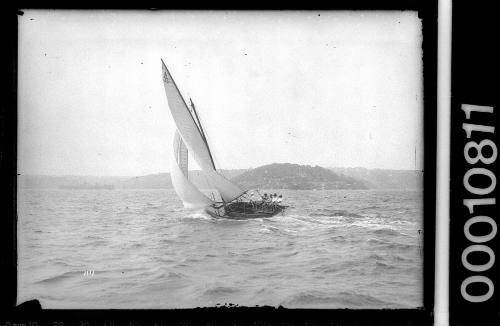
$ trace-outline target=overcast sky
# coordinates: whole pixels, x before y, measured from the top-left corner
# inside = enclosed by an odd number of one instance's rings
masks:
[[[164,60],[185,98],[192,97],[197,107],[218,168],[251,168],[266,164],[284,162],[332,167],[356,167],[402,169],[422,169],[423,125],[421,23],[415,12],[201,12],[93,11],[27,11],[19,19],[19,80],[18,98],[19,124],[18,157],[19,173],[54,175],[141,175],[168,171],[175,125],[169,111],[162,83],[160,57]]]

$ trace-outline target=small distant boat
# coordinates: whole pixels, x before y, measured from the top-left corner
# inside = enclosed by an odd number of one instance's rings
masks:
[[[225,218],[240,219],[270,217],[284,211],[288,207],[280,203],[261,200],[252,200],[252,193],[227,179],[216,169],[203,127],[200,121],[193,101],[190,98],[190,108],[186,102],[162,59],[162,76],[169,108],[177,128],[174,136],[173,147],[173,158],[170,171],[173,187],[179,197],[182,201],[185,208],[196,209],[203,209],[210,215],[217,218],[221,217]],[[210,198],[199,190],[189,179],[188,172],[188,153],[190,153],[202,170],[209,183],[217,192],[218,198],[214,195]]]

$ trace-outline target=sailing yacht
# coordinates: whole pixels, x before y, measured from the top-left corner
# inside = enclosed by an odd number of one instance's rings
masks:
[[[203,209],[210,215],[217,218],[221,217],[239,219],[270,217],[284,211],[287,206],[265,201],[255,201],[248,195],[249,191],[244,189],[238,185],[224,177],[216,168],[213,157],[208,144],[205,132],[200,121],[193,102],[190,98],[190,108],[186,103],[164,62],[162,61],[162,77],[169,108],[177,129],[174,135],[173,146],[173,158],[171,162],[171,180],[175,191],[183,203],[184,207],[190,209]],[[219,198],[210,198],[202,192],[189,180],[188,169],[188,152],[193,157],[206,177],[210,185],[217,191]]]

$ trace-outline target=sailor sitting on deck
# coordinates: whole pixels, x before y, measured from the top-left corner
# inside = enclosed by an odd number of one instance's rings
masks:
[[[278,198],[276,200],[276,204],[280,205],[283,199],[281,193]]]
[[[253,209],[255,209],[257,200],[256,199],[254,195],[254,192],[252,191],[250,192],[250,196],[249,200],[251,205]]]
[[[261,207],[265,209],[266,208],[268,208],[271,203],[271,195],[267,196],[269,195],[266,193],[264,193],[263,197],[262,195]]]

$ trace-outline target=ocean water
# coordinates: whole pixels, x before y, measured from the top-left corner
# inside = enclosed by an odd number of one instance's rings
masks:
[[[291,206],[284,214],[265,219],[239,220],[215,219],[204,213],[184,210],[173,190],[96,190],[20,189],[18,199],[18,302],[37,298],[45,308],[186,308],[222,305],[230,303],[245,306],[267,305],[294,308],[412,308],[423,306],[423,278],[422,191],[344,190],[308,191],[281,190],[287,204]]]

